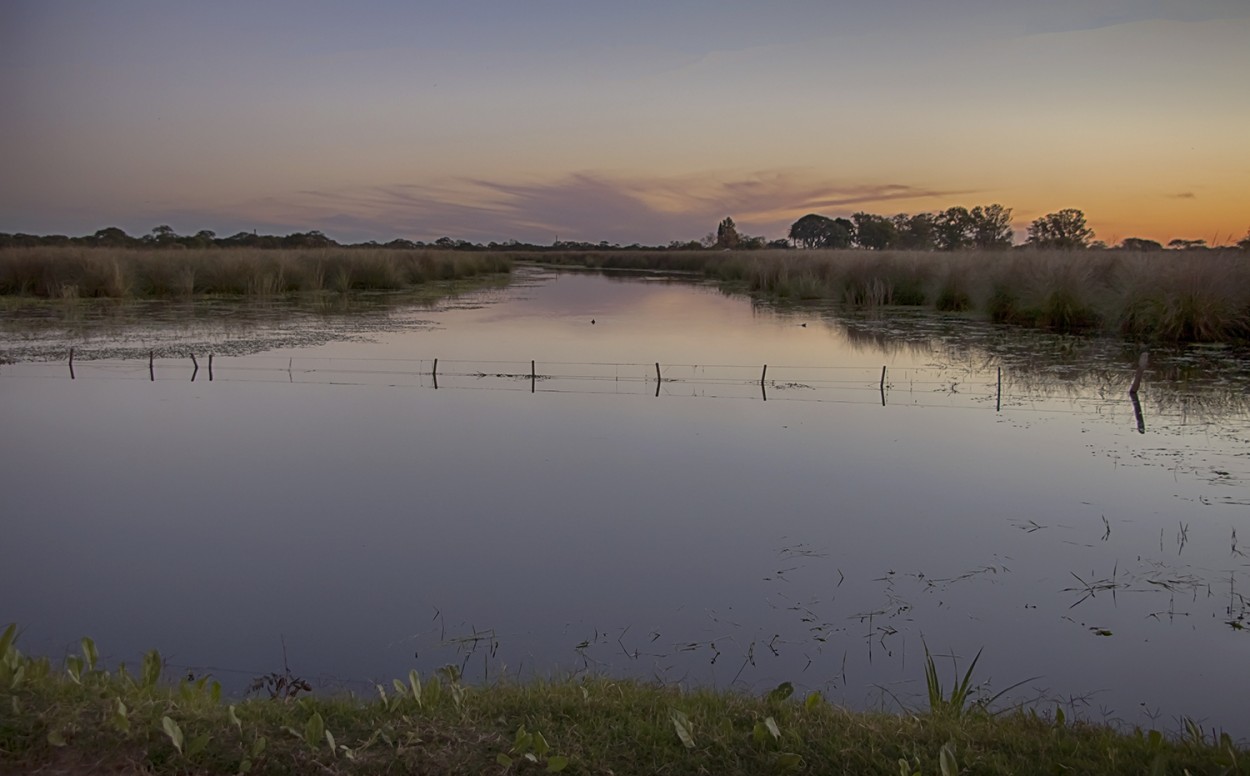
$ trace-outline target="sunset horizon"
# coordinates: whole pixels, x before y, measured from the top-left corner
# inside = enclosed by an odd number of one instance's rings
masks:
[[[1033,219],[1070,207],[1084,211],[1097,239],[1113,246],[1127,238],[1234,245],[1250,228],[1250,147],[1244,140],[1250,105],[1237,98],[1250,65],[1250,9],[1236,2],[989,4],[965,0],[942,10],[900,0],[872,8],[788,3],[764,10],[745,4],[645,5],[628,12],[553,1],[525,10],[486,0],[450,9],[376,1],[357,11],[284,2],[253,5],[136,2],[107,7],[68,2],[8,4],[3,13],[0,91],[10,108],[1,119],[0,232],[80,235],[115,226],[137,236],[165,224],[178,231],[287,233],[317,230],[341,242],[454,239],[478,243],[580,241],[657,245],[701,239],[727,216],[745,233],[778,240],[803,215],[911,214],[997,203],[1011,209],[1017,243]]]

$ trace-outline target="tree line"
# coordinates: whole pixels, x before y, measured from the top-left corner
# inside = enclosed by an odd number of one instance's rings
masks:
[[[342,244],[316,230],[278,236],[243,231],[224,238],[209,230],[179,236],[169,225],[159,225],[143,236],[131,236],[118,227],[107,227],[85,236],[14,234],[0,233],[0,248],[47,246],[72,246],[126,248],[234,248],[279,249],[339,248],[541,252],[560,251],[668,250],[845,249],[922,251],[1001,250],[1019,247],[1072,250],[1101,249],[1111,247],[1096,239],[1081,209],[1064,209],[1039,217],[1029,224],[1024,246],[1013,246],[1012,210],[997,203],[969,208],[957,206],[940,211],[885,216],[858,211],[849,218],[807,214],[791,224],[786,238],[770,240],[741,233],[730,216],[700,240],[673,241],[665,245],[651,245],[557,240],[548,245],[516,241],[478,243],[443,236],[429,243],[399,238],[383,243],[372,241]],[[1160,241],[1129,236],[1114,247],[1134,251],[1160,251],[1166,248]],[[1172,239],[1166,247],[1173,250],[1208,249],[1205,239]],[[1250,252],[1250,230],[1234,246]]]

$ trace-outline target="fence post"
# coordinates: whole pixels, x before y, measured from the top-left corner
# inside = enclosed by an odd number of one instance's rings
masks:
[[[71,380],[75,379],[74,367],[73,363],[75,350],[71,345],[69,352],[68,364]]]
[[[536,375],[536,371],[535,362],[533,359],[531,362],[531,393],[535,393]]]
[[[213,370],[213,355],[210,351],[208,362],[208,373],[209,381],[213,381],[214,377]]]
[[[1002,369],[1000,365],[997,370],[997,393],[996,412],[1001,412],[1002,379]]]
[[[189,354],[193,364],[193,373],[191,379],[192,382],[194,382],[198,373],[198,363],[195,356],[193,352]]]
[[[434,389],[437,390],[438,389],[437,376],[437,372],[438,360],[436,357],[433,361],[432,376]]]
[[[154,381],[154,351],[150,350],[149,353],[149,369],[150,381]]]

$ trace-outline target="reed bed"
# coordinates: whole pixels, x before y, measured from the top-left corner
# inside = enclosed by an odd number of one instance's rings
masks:
[[[511,272],[511,260],[498,253],[458,253],[434,250],[351,249],[334,248],[295,250],[219,249],[191,250],[184,249],[148,250],[78,247],[35,247],[0,250],[0,295],[20,295],[55,299],[193,296],[207,294],[264,296],[323,291],[400,290],[432,282]]]
[[[732,252],[649,252],[542,254],[531,257],[549,263],[604,268],[693,271],[775,301],[826,301],[864,309],[904,306],[930,307],[939,311],[978,315],[993,321],[1069,333],[1084,332],[1115,334],[1132,340],[1162,342],[1222,342],[1250,340],[1250,256],[1242,251],[1169,251],[1165,252],[1024,250],[960,252],[898,252],[761,250]]]

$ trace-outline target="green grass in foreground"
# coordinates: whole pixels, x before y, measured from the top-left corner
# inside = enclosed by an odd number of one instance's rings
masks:
[[[1250,752],[1191,723],[1183,739],[1171,740],[1156,732],[1125,732],[1018,711],[996,716],[960,700],[930,683],[931,711],[905,714],[853,713],[827,703],[818,695],[794,699],[787,683],[764,697],[602,678],[465,686],[452,668],[423,679],[414,672],[366,698],[297,696],[302,689],[290,676],[270,675],[264,685],[276,698],[233,701],[221,698],[219,685],[209,679],[173,683],[162,679],[160,655],[150,652],[136,670],[104,671],[90,639],[58,669],[49,660],[24,657],[14,645],[15,626],[0,635],[0,773],[120,773],[169,774],[304,773],[355,774],[532,773],[642,774],[821,773],[869,774],[1044,773],[1250,773]]]

